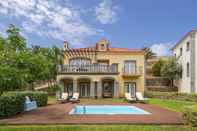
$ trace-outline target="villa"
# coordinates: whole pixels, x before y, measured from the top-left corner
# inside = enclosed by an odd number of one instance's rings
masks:
[[[144,64],[144,51],[139,49],[116,48],[112,47],[110,43],[106,39],[102,39],[94,45],[96,46],[85,48],[69,48],[68,42],[64,42],[64,65],[59,68],[59,72],[56,80],[64,86],[64,92],[67,92],[71,97],[75,92],[79,92],[79,97],[84,98],[116,98],[123,97],[126,92],[130,93],[134,98],[137,91],[138,92],[144,92],[144,81],[145,77]]]
[[[196,69],[197,61],[197,30],[193,30],[189,32],[173,47],[173,49],[172,50],[174,55],[178,60],[178,61],[182,66],[182,75],[181,77],[176,83],[179,88],[179,92],[190,93],[197,93],[197,77],[196,79],[197,73],[197,67]]]

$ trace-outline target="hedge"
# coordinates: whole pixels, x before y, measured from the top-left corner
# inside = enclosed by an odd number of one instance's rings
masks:
[[[23,92],[19,91],[21,92],[10,92],[5,94],[8,95],[13,95],[17,94],[15,95],[19,94],[25,97],[25,96],[29,96],[31,100],[35,100],[36,101],[38,106],[41,107],[42,106],[46,106],[48,101],[48,94],[46,92],[40,91],[21,91]]]
[[[1,96],[0,97],[0,118],[10,117],[11,116],[15,115],[24,111],[25,96],[29,96],[31,100],[35,100],[36,101],[38,106],[47,106],[48,96],[46,92],[36,91],[32,92],[28,91],[23,91],[25,92],[12,92],[6,93]]]
[[[167,99],[171,99],[184,101],[188,101],[197,102],[197,94],[189,94],[185,93],[171,92],[160,92],[146,91],[145,94],[146,97],[151,98]]]
[[[184,111],[183,112],[183,119],[185,120],[185,124],[187,124],[194,127],[197,127],[197,106],[191,106],[189,107],[185,107]]]
[[[22,112],[24,109],[24,105],[25,99],[22,95],[18,95],[17,93],[17,95],[1,96],[0,97],[0,118],[3,118],[12,116]]]

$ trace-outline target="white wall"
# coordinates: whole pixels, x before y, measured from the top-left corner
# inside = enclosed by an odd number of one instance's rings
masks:
[[[179,60],[179,62],[182,66],[183,71],[182,76],[182,78],[178,81],[179,91],[180,92],[190,93],[191,88],[191,72],[190,70],[190,75],[188,78],[187,75],[187,62],[189,62],[191,68],[191,47],[189,51],[185,50],[187,49],[186,45],[187,47],[187,42],[190,42],[190,48],[191,46],[191,37],[189,36],[185,38],[173,51],[174,55],[176,52],[176,57],[179,57],[178,62]],[[179,58],[180,53],[180,49],[182,46],[182,54]]]
[[[195,93],[197,93],[197,31],[195,34],[195,44],[194,42],[195,46],[195,53],[194,51],[195,55]]]

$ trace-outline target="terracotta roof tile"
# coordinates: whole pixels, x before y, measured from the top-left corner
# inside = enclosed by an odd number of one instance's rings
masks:
[[[121,48],[109,48],[110,51],[116,51],[120,52],[124,51],[122,52],[126,51],[127,52],[128,51],[135,52],[138,51],[136,52],[141,51],[143,51],[139,49],[135,49]]]
[[[145,52],[143,50],[139,49],[134,49],[122,48],[118,48],[110,47],[108,51],[117,52]],[[97,49],[94,47],[89,47],[85,48],[77,48],[71,49],[69,50],[80,51],[94,51]]]

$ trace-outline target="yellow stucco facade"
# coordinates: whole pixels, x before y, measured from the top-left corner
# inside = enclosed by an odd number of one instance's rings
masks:
[[[145,77],[144,64],[144,51],[140,50],[121,48],[112,48],[108,41],[103,39],[96,43],[94,47],[74,49],[67,48],[69,44],[65,43],[65,58],[64,65],[66,66],[61,67],[57,80],[61,82],[64,86],[66,92],[71,91],[71,96],[73,92],[79,92],[81,97],[91,97],[95,98],[96,97],[100,98],[105,97],[124,97],[125,92],[130,92],[134,94],[137,92],[144,92],[144,81]],[[68,81],[71,81],[69,87]],[[73,89],[67,89],[71,87]]]

